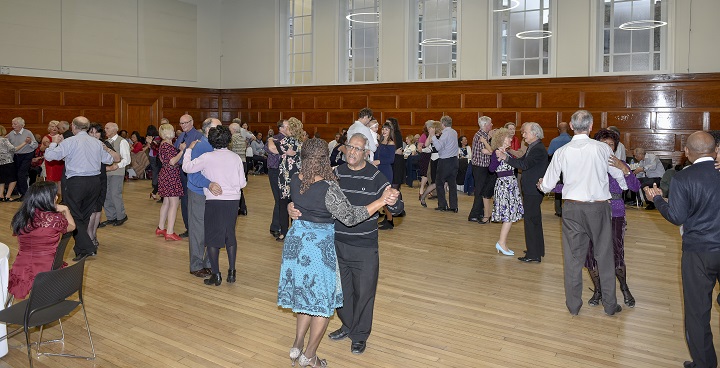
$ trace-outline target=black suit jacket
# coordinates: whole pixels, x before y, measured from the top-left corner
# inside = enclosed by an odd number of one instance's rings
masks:
[[[684,252],[711,252],[720,251],[720,215],[718,215],[718,203],[720,203],[720,172],[714,168],[715,161],[705,161],[700,163],[696,163],[678,172],[671,181],[668,199],[669,203],[663,200],[661,196],[655,196],[653,200],[657,209],[667,220],[676,225],[683,225],[682,247]]]
[[[518,159],[508,156],[505,162],[515,168],[522,170],[521,182],[523,194],[526,195],[543,196],[542,192],[538,190],[536,185],[539,179],[543,177],[548,166],[548,155],[547,150],[540,140],[537,143],[528,148],[524,156]]]

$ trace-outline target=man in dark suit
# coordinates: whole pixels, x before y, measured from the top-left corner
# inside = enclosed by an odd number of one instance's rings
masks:
[[[524,155],[520,158],[515,158],[503,152],[499,152],[498,157],[514,168],[522,170],[521,181],[523,196],[523,204],[525,212],[524,219],[524,228],[527,251],[525,256],[517,258],[524,262],[541,262],[541,257],[545,256],[545,250],[542,223],[541,204],[544,196],[535,185],[539,179],[543,177],[548,165],[548,153],[541,140],[544,136],[542,128],[535,122],[527,122],[522,125],[522,135],[528,147]]]
[[[689,136],[684,150],[687,158],[693,164],[675,175],[670,185],[669,202],[662,197],[662,190],[655,185],[644,188],[647,200],[652,200],[662,216],[675,225],[682,225],[682,247],[681,270],[683,290],[685,332],[686,340],[692,360],[684,362],[684,367],[717,367],[717,361],[710,324],[712,305],[712,294],[716,281],[720,275],[720,217],[716,206],[720,201],[720,193],[717,189],[720,182],[720,172],[714,168],[714,160],[717,154],[715,142],[712,136],[705,132],[695,132]]]

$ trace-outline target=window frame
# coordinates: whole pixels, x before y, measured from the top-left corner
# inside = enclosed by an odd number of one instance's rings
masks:
[[[293,86],[314,85],[316,81],[315,64],[316,46],[314,34],[316,26],[315,12],[316,0],[279,0],[279,50],[280,55],[279,70],[280,85]],[[305,36],[309,35],[311,41],[310,52],[306,52],[303,46],[303,52],[297,53],[289,53],[290,40],[289,33],[290,20],[293,15],[293,7],[296,1],[310,2],[311,10],[310,14],[312,31],[309,33],[301,33],[300,36]],[[310,70],[303,69],[298,71],[290,70],[292,63],[291,56],[310,54]],[[295,83],[294,78],[297,73],[310,73],[310,78],[309,82]],[[295,19],[307,17],[304,15],[293,17],[293,27],[294,29]],[[298,35],[293,34],[293,38]]]
[[[452,81],[460,79],[461,71],[460,54],[461,32],[461,16],[462,0],[449,0],[456,3],[456,14],[454,18],[451,18],[451,25],[454,19],[454,30],[451,29],[451,37],[454,37],[456,42],[451,48],[450,77],[446,78],[424,78],[425,74],[423,71],[423,78],[419,78],[419,70],[422,51],[422,46],[418,44],[422,39],[423,30],[420,29],[419,1],[428,1],[426,0],[409,0],[411,22],[408,22],[411,27],[408,36],[409,47],[408,78],[412,81]],[[445,65],[443,64],[431,64],[434,65]],[[453,66],[455,75],[453,77]]]
[[[341,0],[339,21],[341,32],[339,32],[339,56],[338,79],[341,84],[364,84],[379,83],[381,72],[380,62],[381,58],[382,20],[382,11],[381,13],[382,0],[374,0],[376,9],[379,14],[378,23],[374,24],[377,28],[376,65],[374,66],[376,80],[369,80],[356,81],[349,78],[351,69],[355,70],[350,59],[352,51],[351,42],[352,38],[350,32],[352,31],[351,26],[351,22],[345,18],[350,12],[349,2],[354,0]],[[363,67],[362,70],[371,69],[367,67]]]

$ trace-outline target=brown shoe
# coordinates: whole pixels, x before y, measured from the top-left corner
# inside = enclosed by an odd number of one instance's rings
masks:
[[[199,270],[189,272],[196,277],[204,278],[210,276],[210,272],[206,271],[208,269],[201,269]]]

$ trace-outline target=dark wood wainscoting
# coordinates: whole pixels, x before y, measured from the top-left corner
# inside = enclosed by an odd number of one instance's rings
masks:
[[[450,115],[460,135],[466,135],[470,140],[477,129],[477,118],[484,115],[491,117],[496,128],[510,121],[517,123],[538,122],[545,131],[545,144],[558,135],[556,127],[562,121],[569,122],[572,113],[578,109],[588,109],[595,117],[594,130],[613,125],[621,129],[621,140],[629,149],[640,147],[676,161],[681,158],[686,137],[695,130],[720,129],[720,74],[686,74],[680,75],[627,76],[575,78],[442,82],[333,86],[295,87],[221,90],[223,122],[239,116],[250,124],[251,129],[265,132],[280,119],[294,116],[302,120],[310,134],[317,132],[325,139],[331,139],[336,132],[352,123],[361,108],[370,107],[380,121],[392,116],[399,120],[403,134],[420,133],[424,122],[431,119],[438,120],[444,114]]]
[[[621,141],[629,148],[642,147],[665,158],[681,159],[686,137],[695,130],[720,130],[720,73],[665,75],[443,82],[235,89],[223,90],[10,76],[0,76],[0,123],[9,128],[11,119],[20,115],[26,120],[28,129],[44,135],[49,120],[69,120],[81,114],[96,122],[116,121],[122,129],[144,133],[148,124],[156,124],[164,116],[176,125],[182,114],[188,113],[194,117],[196,128],[206,117],[216,117],[227,123],[237,116],[249,123],[251,128],[264,133],[281,119],[294,116],[302,120],[309,134],[319,133],[326,140],[354,121],[360,108],[371,107],[380,121],[390,117],[398,118],[404,135],[422,132],[422,124],[429,119],[437,120],[444,114],[450,115],[459,134],[470,137],[477,131],[477,117],[485,115],[491,117],[496,128],[510,121],[520,124],[531,121],[539,123],[545,131],[545,145],[557,135],[557,123],[568,120],[576,109],[586,109],[593,113],[595,120],[594,130],[613,125],[622,131]]]
[[[0,76],[0,123],[9,129],[12,118],[20,116],[25,119],[27,128],[33,132],[43,135],[47,133],[47,123],[52,120],[65,120],[70,122],[75,116],[82,115],[93,121],[101,123],[116,122],[120,128],[131,132],[137,129],[143,136],[149,124],[157,125],[160,118],[165,117],[177,125],[180,116],[186,113],[193,115],[196,127],[200,127],[202,121],[208,117],[220,117],[219,100],[219,90],[137,84],[6,76]]]

